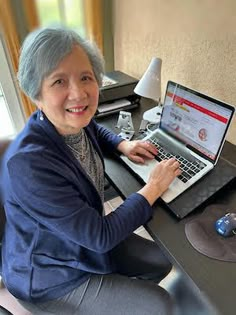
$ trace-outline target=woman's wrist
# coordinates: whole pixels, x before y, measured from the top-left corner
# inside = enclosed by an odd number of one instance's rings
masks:
[[[127,141],[125,140],[122,141],[118,144],[117,149],[119,151],[125,155]]]
[[[160,185],[155,184],[147,183],[144,187],[137,192],[138,193],[145,197],[145,198],[149,203],[152,206],[157,199],[162,195],[163,191],[161,189]]]

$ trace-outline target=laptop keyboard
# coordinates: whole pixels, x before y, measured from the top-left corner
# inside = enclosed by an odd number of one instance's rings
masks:
[[[154,158],[158,161],[160,161],[174,157],[180,164],[180,168],[182,171],[181,175],[177,177],[181,180],[181,181],[185,183],[189,180],[199,172],[206,166],[206,164],[196,158],[195,159],[194,161],[191,161],[179,155],[175,155],[169,152],[158,143],[156,138],[150,138],[149,141],[153,144],[155,145],[158,150],[158,155]]]

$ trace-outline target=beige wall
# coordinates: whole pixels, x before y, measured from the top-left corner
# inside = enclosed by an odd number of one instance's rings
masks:
[[[118,0],[114,0],[114,37],[115,69],[123,71],[139,79],[145,71],[153,56],[162,58],[162,100],[167,80],[172,80],[232,104],[236,105],[236,0],[231,0]],[[236,145],[236,120],[234,116],[227,139]]]

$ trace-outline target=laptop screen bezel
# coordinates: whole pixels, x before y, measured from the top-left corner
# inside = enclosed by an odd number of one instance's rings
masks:
[[[211,162],[214,164],[216,164],[220,155],[224,143],[226,138],[226,135],[233,117],[235,112],[235,107],[231,105],[220,100],[216,99],[211,96],[206,95],[198,91],[192,89],[188,87],[182,85],[171,80],[170,79],[167,83],[164,100],[163,105],[163,112],[166,103],[166,99],[169,86],[170,85],[177,86],[184,90],[209,101],[218,104],[223,107],[232,111],[229,119],[227,123],[227,126],[221,140],[218,150],[215,155],[215,159],[212,159],[194,147],[190,145],[187,145],[188,148],[195,152],[202,157]],[[167,130],[162,124],[162,115],[161,115],[159,127],[161,130],[177,140],[178,141],[184,144],[186,144],[186,143]]]

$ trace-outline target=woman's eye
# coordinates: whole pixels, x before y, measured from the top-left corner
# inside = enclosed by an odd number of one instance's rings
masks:
[[[82,81],[91,81],[93,78],[90,76],[83,76],[82,79]]]
[[[56,80],[53,84],[54,85],[60,85],[64,82],[63,81],[62,79],[60,79]]]

